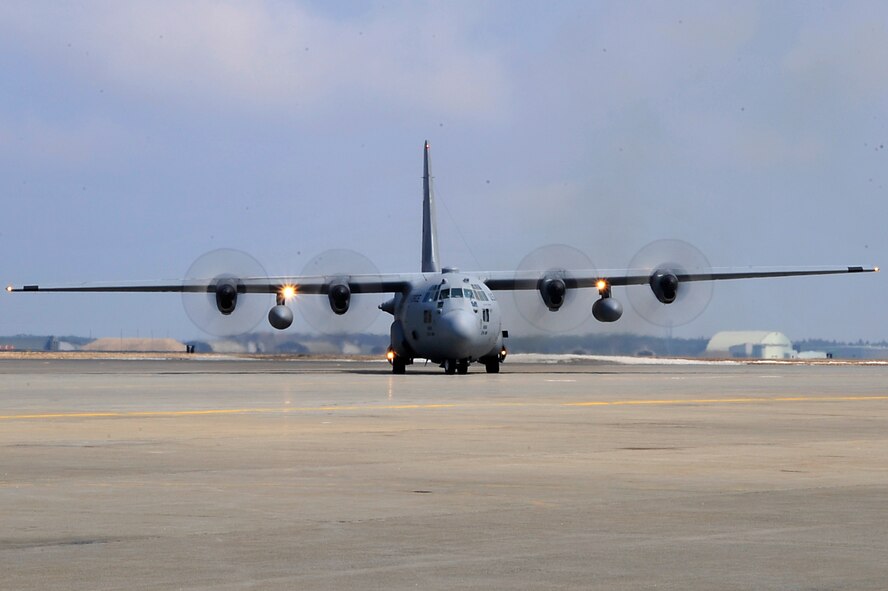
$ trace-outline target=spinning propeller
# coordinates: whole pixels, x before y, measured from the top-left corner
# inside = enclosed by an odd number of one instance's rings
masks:
[[[683,281],[681,276],[711,274],[710,262],[699,249],[684,241],[671,239],[653,241],[641,249],[630,262],[630,269],[634,272],[650,274],[650,289],[634,288],[627,289],[628,298],[632,307],[640,317],[653,324],[664,327],[682,326],[696,319],[707,307],[712,297],[713,285],[712,281]]]
[[[319,332],[326,334],[338,334],[363,331],[371,325],[378,315],[378,297],[353,293],[348,285],[348,278],[353,275],[378,276],[379,271],[370,259],[363,255],[349,249],[331,249],[316,256],[308,262],[302,272],[305,276],[324,276],[327,280],[327,295],[315,295],[297,296],[296,306],[308,324]]]
[[[569,331],[582,325],[592,313],[592,306],[598,295],[595,290],[573,288],[571,284],[576,271],[594,271],[595,268],[587,254],[573,247],[561,244],[553,244],[538,248],[527,255],[521,262],[516,271],[516,276],[521,276],[527,272],[540,271],[540,277],[537,290],[517,290],[513,292],[516,307],[523,318],[534,327],[550,332],[558,332]]]
[[[206,253],[194,261],[185,276],[186,283],[207,285],[206,293],[182,292],[182,299],[186,314],[199,329],[214,336],[232,336],[250,331],[262,320],[268,307],[268,298],[257,294],[247,294],[244,279],[255,279],[264,280],[267,276],[263,267],[254,257],[242,251],[231,249],[218,249]]]

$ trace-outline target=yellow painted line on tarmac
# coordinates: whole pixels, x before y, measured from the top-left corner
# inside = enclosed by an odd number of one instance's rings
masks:
[[[757,403],[794,402],[831,402],[854,401],[888,401],[888,396],[792,396],[790,397],[745,397],[723,398],[679,399],[622,400],[612,401],[588,401],[563,403],[564,406],[610,406],[633,405],[683,405],[706,404],[734,404]]]
[[[331,406],[306,407],[256,408],[222,409],[201,409],[172,411],[114,411],[23,414],[0,415],[0,420],[95,418],[133,418],[174,417],[212,415],[263,414],[279,414],[307,412],[394,410],[406,410],[451,408],[459,405],[453,404],[401,404],[403,405]]]
[[[110,411],[45,413],[0,415],[0,420],[81,419],[108,418],[169,418],[193,416],[231,415],[252,414],[278,414],[347,411],[359,411],[368,412],[394,410],[425,410],[463,408],[548,406],[583,407],[678,405],[752,404],[804,402],[863,402],[888,401],[888,395],[877,396],[801,396],[659,399],[584,401],[549,403],[539,401],[521,402],[408,404],[390,405],[355,405],[303,407],[208,409],[140,411]]]

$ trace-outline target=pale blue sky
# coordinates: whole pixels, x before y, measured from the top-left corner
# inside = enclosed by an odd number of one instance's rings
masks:
[[[179,278],[202,252],[225,246],[250,252],[273,274],[297,273],[316,254],[330,248],[350,248],[368,256],[383,271],[413,271],[419,267],[421,145],[432,141],[443,261],[464,268],[512,269],[535,247],[562,242],[583,250],[601,268],[625,267],[639,249],[656,238],[682,238],[700,247],[714,266],[852,264],[886,264],[888,193],[888,5],[883,3],[751,2],[492,2],[433,3],[203,2],[3,3],[0,7],[0,281],[10,283]],[[706,336],[721,329],[776,329],[794,338],[887,339],[886,275],[722,283],[701,317],[674,332],[682,336]],[[198,336],[176,296],[13,294],[0,299],[0,333]],[[612,330],[647,330],[618,289],[628,312]],[[512,332],[526,332],[526,324],[512,317]],[[605,329],[590,319],[580,332]],[[382,315],[374,328],[386,331]]]

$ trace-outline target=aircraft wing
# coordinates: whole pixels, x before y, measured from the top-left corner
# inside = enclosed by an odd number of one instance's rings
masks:
[[[598,282],[603,280],[609,286],[644,285],[650,283],[652,275],[658,271],[649,269],[623,269],[621,270],[568,270],[501,272],[482,274],[484,281],[491,290],[531,290],[540,288],[540,281],[548,277],[557,277],[563,280],[566,288],[589,288],[598,286]],[[847,266],[828,267],[764,268],[715,268],[702,272],[691,272],[663,270],[662,272],[673,273],[679,282],[708,281],[759,278],[790,277],[873,272],[878,272],[879,267]]]
[[[214,293],[221,278],[235,281],[238,293],[278,294],[286,287],[293,287],[296,294],[327,294],[330,285],[343,282],[347,283],[352,293],[391,293],[408,291],[411,280],[417,278],[419,274],[375,274],[369,275],[294,276],[266,277],[241,277],[191,278],[182,280],[126,282],[122,283],[87,283],[57,286],[46,286],[34,284],[7,287],[8,292],[106,292],[142,293],[153,292],[204,293]]]
[[[411,284],[423,275],[416,273],[395,274],[255,277],[236,278],[239,293],[255,293],[278,294],[285,286],[293,286],[298,294],[327,294],[330,284],[342,281],[348,284],[352,293],[391,293],[406,292]],[[654,271],[647,269],[610,270],[523,271],[519,272],[502,271],[478,273],[491,290],[538,290],[540,280],[554,274],[563,279],[567,288],[595,288],[601,279],[611,286],[642,285],[648,284]],[[7,287],[8,292],[89,292],[148,293],[152,292],[213,293],[219,278],[191,279],[182,280],[125,282],[119,283],[98,282],[64,285],[48,285],[29,284]],[[828,267],[711,269],[706,272],[674,272],[679,282],[823,275],[874,272],[879,271],[879,267],[847,266]]]

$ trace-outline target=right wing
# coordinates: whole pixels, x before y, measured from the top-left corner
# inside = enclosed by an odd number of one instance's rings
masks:
[[[223,275],[213,278],[187,279],[183,280],[109,283],[105,282],[87,283],[57,286],[43,286],[35,284],[26,284],[18,287],[10,285],[6,288],[8,292],[111,292],[136,293],[159,292],[196,293],[214,293],[218,285],[229,280],[236,284],[238,293],[278,294],[286,287],[294,287],[297,294],[327,294],[330,286],[336,283],[344,283],[348,285],[352,293],[394,293],[407,291],[412,281],[422,275],[418,274],[395,274],[349,275],[337,275],[258,277],[231,277]]]

